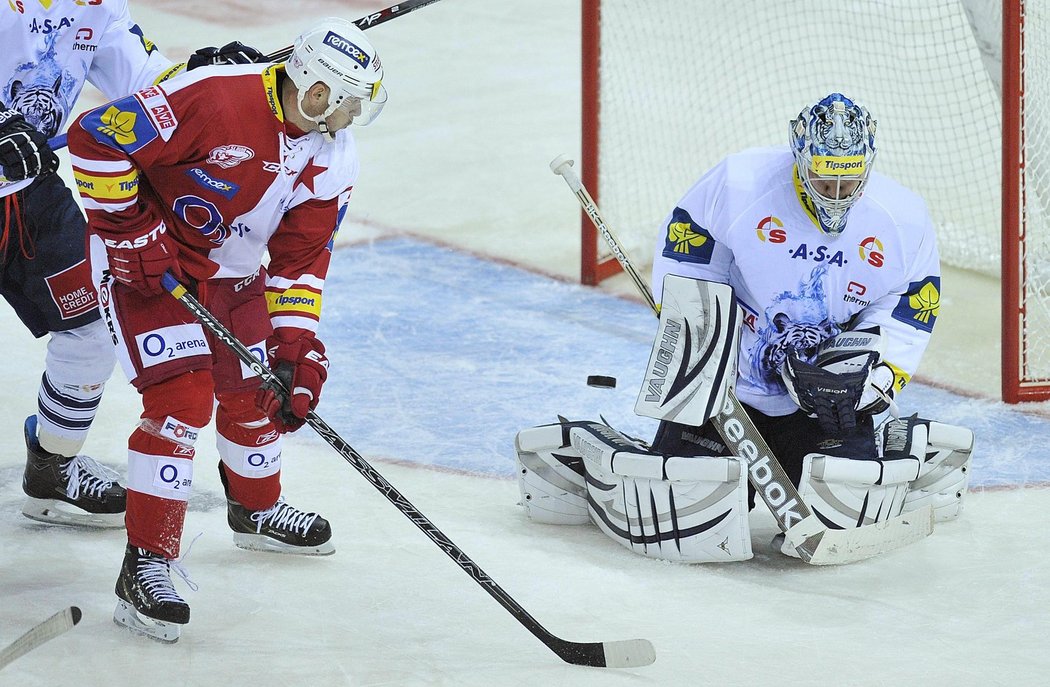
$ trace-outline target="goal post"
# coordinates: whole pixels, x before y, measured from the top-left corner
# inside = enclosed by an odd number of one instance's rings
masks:
[[[1050,396],[1050,227],[1050,162],[1041,151],[1050,149],[1050,58],[1050,8],[1037,0],[1004,0],[1002,31],[1003,76],[1002,241],[1002,399],[1010,403],[1047,400]]]
[[[830,91],[841,91],[865,104],[879,122],[877,169],[921,194],[930,208],[943,264],[1002,278],[1002,394],[1007,402],[1050,399],[1050,211],[1040,198],[1050,198],[1050,166],[1031,151],[1050,150],[1050,125],[1039,126],[1050,105],[1050,33],[1043,26],[1050,11],[1042,0],[741,0],[728,4],[687,0],[582,0],[582,178],[635,262],[644,271],[651,262],[660,222],[701,174],[728,154],[749,147],[787,144],[789,121],[804,107]],[[618,262],[604,250],[586,216],[581,216],[581,282],[594,285],[618,272]]]

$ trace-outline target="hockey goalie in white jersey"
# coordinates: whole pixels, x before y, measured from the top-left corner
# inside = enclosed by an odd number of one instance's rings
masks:
[[[651,446],[597,422],[563,422],[520,431],[516,440],[523,505],[532,520],[562,524],[594,523],[624,546],[653,558],[695,562],[743,560],[752,556],[747,514],[756,495],[747,485],[748,461],[731,453],[712,422],[711,387],[735,382],[736,396],[813,513],[828,528],[845,529],[878,523],[930,504],[939,522],[957,517],[967,485],[973,435],[970,430],[912,416],[900,418],[895,399],[917,369],[940,311],[940,270],[934,228],[922,198],[871,168],[876,155],[876,123],[864,107],[836,92],[805,108],[790,123],[788,148],[750,149],[726,158],[700,178],[664,220],[656,246],[653,273],[654,302],[662,303],[661,324],[635,411],[662,421]],[[685,348],[708,353],[706,365],[674,355],[680,339],[692,338]],[[696,318],[709,324],[704,331],[685,325]],[[797,555],[787,543],[782,552]]]

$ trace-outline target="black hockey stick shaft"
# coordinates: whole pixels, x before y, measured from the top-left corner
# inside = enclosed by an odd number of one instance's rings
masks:
[[[354,21],[355,25],[364,30],[374,27],[439,1],[440,0],[408,0],[378,11]],[[287,59],[291,54],[293,47],[289,46],[264,56],[262,62],[281,62]],[[53,151],[67,146],[67,135],[63,133],[55,136],[47,142]]]
[[[316,413],[312,411],[306,417],[307,423],[320,435],[373,486],[422,531],[461,568],[535,636],[563,660],[572,664],[602,667],[633,667],[651,664],[655,659],[654,647],[646,640],[631,640],[583,643],[568,641],[555,636],[547,630],[424,515]],[[167,272],[162,279],[163,287],[176,298],[220,341],[265,382],[275,386],[284,394],[289,393],[281,380],[257,358],[216,318],[190,294],[171,274]]]
[[[760,479],[752,468],[748,470],[749,481],[773,514],[781,530],[786,533],[793,524],[792,519],[800,521],[813,516],[773,452],[761,435],[737,398],[734,389],[730,385],[726,404],[714,421],[717,430],[732,454],[746,457],[750,466],[760,463],[766,468],[760,474],[768,479]],[[565,156],[559,156],[550,163],[550,170],[564,179],[624,270],[629,275],[645,301],[659,318],[660,311],[649,285],[639,274],[615,236],[605,222],[599,209],[580,179],[572,169],[573,161]],[[822,534],[818,533],[796,547],[801,558],[809,563],[819,544]]]
[[[360,30],[366,30],[431,4],[438,2],[440,0],[408,0],[404,2],[398,3],[361,18],[353,22]],[[265,62],[282,62],[290,56],[293,48],[289,46],[265,56]]]

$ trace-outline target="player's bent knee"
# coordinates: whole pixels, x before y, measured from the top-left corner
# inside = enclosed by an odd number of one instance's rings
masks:
[[[115,348],[111,336],[103,321],[100,319],[86,325],[66,331],[52,332],[47,345],[46,366],[50,376],[57,382],[72,382],[78,385],[104,383],[109,379],[115,366],[116,360]]]
[[[258,407],[256,403],[257,390],[249,391],[227,392],[220,392],[216,394],[220,411],[229,422],[236,423],[248,427],[258,427],[268,424],[268,418]]]
[[[148,433],[190,447],[196,442],[200,430],[210,422],[214,395],[214,389],[211,375],[205,371],[190,371],[141,390],[144,412],[140,427]]]
[[[610,427],[597,423],[581,423],[569,430],[571,444],[583,458],[590,516],[605,534],[630,550],[649,557],[678,562],[725,562],[751,559],[752,554],[747,501],[747,466],[740,457],[665,456],[651,452]]]

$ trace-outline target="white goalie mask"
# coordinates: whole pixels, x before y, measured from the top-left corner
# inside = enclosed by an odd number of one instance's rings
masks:
[[[383,67],[374,47],[357,26],[345,19],[330,17],[309,29],[297,38],[285,66],[286,72],[299,91],[297,102],[300,115],[310,121],[318,123],[321,132],[332,138],[334,134],[328,131],[325,120],[340,108],[352,117],[352,124],[367,126],[378,116],[387,100],[387,91],[382,85]],[[307,91],[319,81],[330,89],[328,108],[320,116],[308,116],[303,109],[303,100]]]
[[[795,159],[798,178],[810,200],[821,231],[832,236],[838,236],[845,229],[847,212],[860,197],[867,182],[876,151],[875,144],[876,123],[865,108],[840,93],[832,93],[810,107],[803,110],[790,124],[790,142]]]

